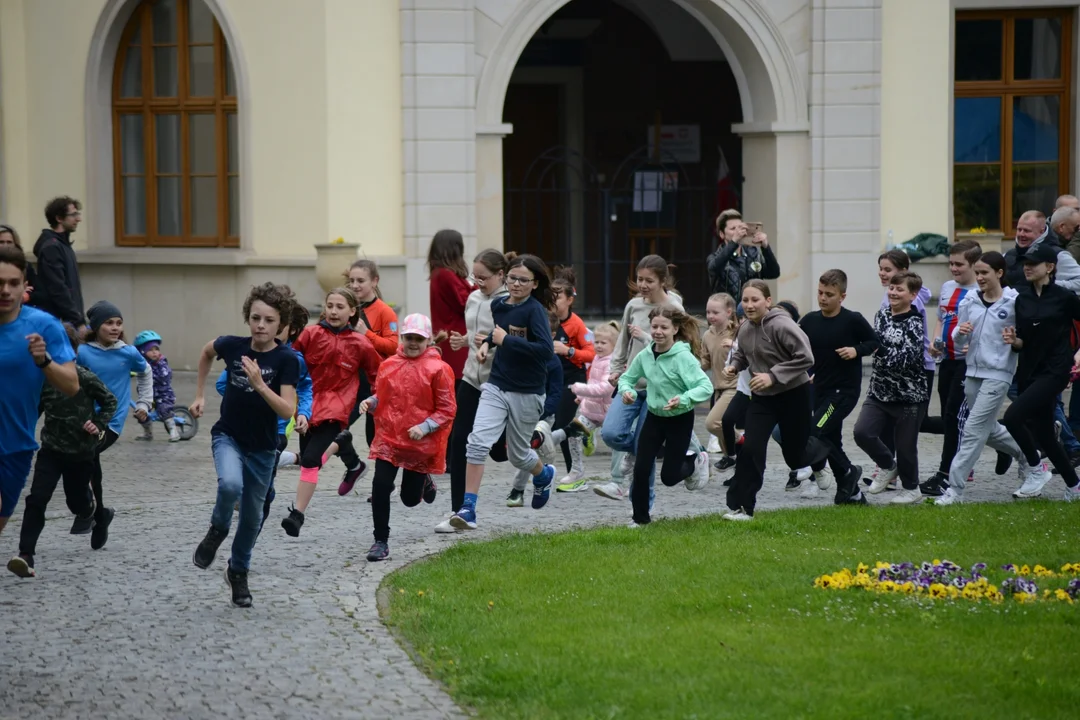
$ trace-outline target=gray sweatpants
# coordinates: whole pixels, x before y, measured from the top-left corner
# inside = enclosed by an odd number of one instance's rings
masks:
[[[963,427],[958,449],[951,463],[949,474],[949,485],[955,493],[963,494],[968,476],[978,459],[984,445],[1013,457],[1020,467],[1027,467],[1028,463],[1015,441],[1004,426],[998,422],[998,414],[1007,396],[1011,384],[1005,381],[967,377],[963,383],[968,412]]]
[[[542,414],[545,396],[525,393],[504,392],[491,383],[484,383],[481,387],[481,394],[471,433],[468,438],[466,449],[467,463],[474,465],[484,465],[489,452],[505,430],[508,460],[516,469],[525,470],[534,468],[538,460],[538,454],[529,446],[533,431]]]

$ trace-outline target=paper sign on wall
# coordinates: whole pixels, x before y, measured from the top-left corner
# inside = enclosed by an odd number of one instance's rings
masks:
[[[660,159],[661,162],[677,161],[685,164],[699,163],[701,159],[700,125],[662,125],[660,131],[662,155]],[[650,126],[647,131],[648,154],[653,155],[655,143],[655,126]]]

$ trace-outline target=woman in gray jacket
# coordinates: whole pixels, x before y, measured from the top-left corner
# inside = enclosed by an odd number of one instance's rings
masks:
[[[474,351],[470,351],[456,389],[457,408],[449,444],[449,469],[451,477],[451,491],[452,513],[435,527],[436,533],[451,533],[460,532],[450,525],[448,518],[459,510],[464,500],[466,464],[465,450],[469,435],[472,431],[481,393],[480,388],[488,379],[492,366],[492,356],[496,349],[492,346],[486,363],[480,364]],[[472,272],[477,288],[467,297],[465,309],[466,334],[452,332],[449,339],[450,347],[455,351],[465,347],[476,349],[495,328],[490,304],[495,298],[508,296],[505,280],[506,269],[516,253],[504,254],[498,250],[488,249],[479,253],[474,260]],[[497,442],[489,455],[497,462],[506,461],[505,443]]]

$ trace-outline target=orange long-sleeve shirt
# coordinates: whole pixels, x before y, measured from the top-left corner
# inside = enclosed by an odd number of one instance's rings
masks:
[[[383,359],[387,358],[395,354],[399,344],[397,315],[387,304],[377,297],[369,304],[361,306],[360,312],[369,329],[364,334]]]
[[[554,338],[575,349],[573,357],[560,356],[564,371],[564,375],[580,375],[586,364],[592,362],[595,357],[595,350],[593,344],[587,340],[587,329],[581,318],[571,311],[567,318],[561,322],[560,330]]]

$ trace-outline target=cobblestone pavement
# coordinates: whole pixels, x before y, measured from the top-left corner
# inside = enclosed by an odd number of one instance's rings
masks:
[[[136,442],[137,425],[129,420],[126,433],[104,458],[106,504],[117,510],[107,547],[92,552],[88,536],[69,536],[70,519],[59,492],[54,498],[37,554],[38,578],[28,581],[0,572],[0,617],[6,635],[0,649],[0,717],[7,718],[383,718],[442,718],[462,715],[446,694],[417,670],[378,619],[374,592],[387,572],[463,539],[431,532],[449,510],[448,487],[442,488],[437,503],[409,509],[396,502],[392,508],[391,561],[372,565],[364,558],[372,539],[369,507],[365,502],[371,476],[360,482],[358,494],[341,499],[336,493],[341,466],[335,459],[324,474],[300,538],[288,538],[278,524],[290,503],[299,473],[287,470],[278,475],[279,495],[266,531],[255,548],[250,579],[255,605],[247,610],[231,608],[223,574],[228,543],[209,572],[195,568],[190,557],[208,525],[217,486],[208,446],[217,403],[192,441],[169,445],[160,426],[154,443]],[[510,532],[551,531],[627,522],[630,506],[587,493],[554,496],[544,511],[504,506],[513,473],[505,466],[490,465],[478,507],[481,527],[469,540]],[[723,511],[724,488],[715,480],[699,493],[658,485],[655,512],[661,518]],[[783,490],[787,471],[774,443],[758,511],[809,504],[827,506],[832,496],[807,501]],[[1009,501],[1015,478],[994,479],[992,453],[985,450],[968,494],[971,500]],[[4,561],[16,552],[22,507],[0,539]],[[940,439],[923,436],[922,476],[937,463]],[[191,374],[177,373],[176,388],[180,403],[190,402],[195,382]],[[611,456],[602,446],[588,462],[589,471],[603,475]],[[851,419],[845,437],[854,461],[871,465],[850,439]],[[1063,488],[1057,479],[1048,487],[1055,495]],[[706,437],[699,417],[699,437]]]

